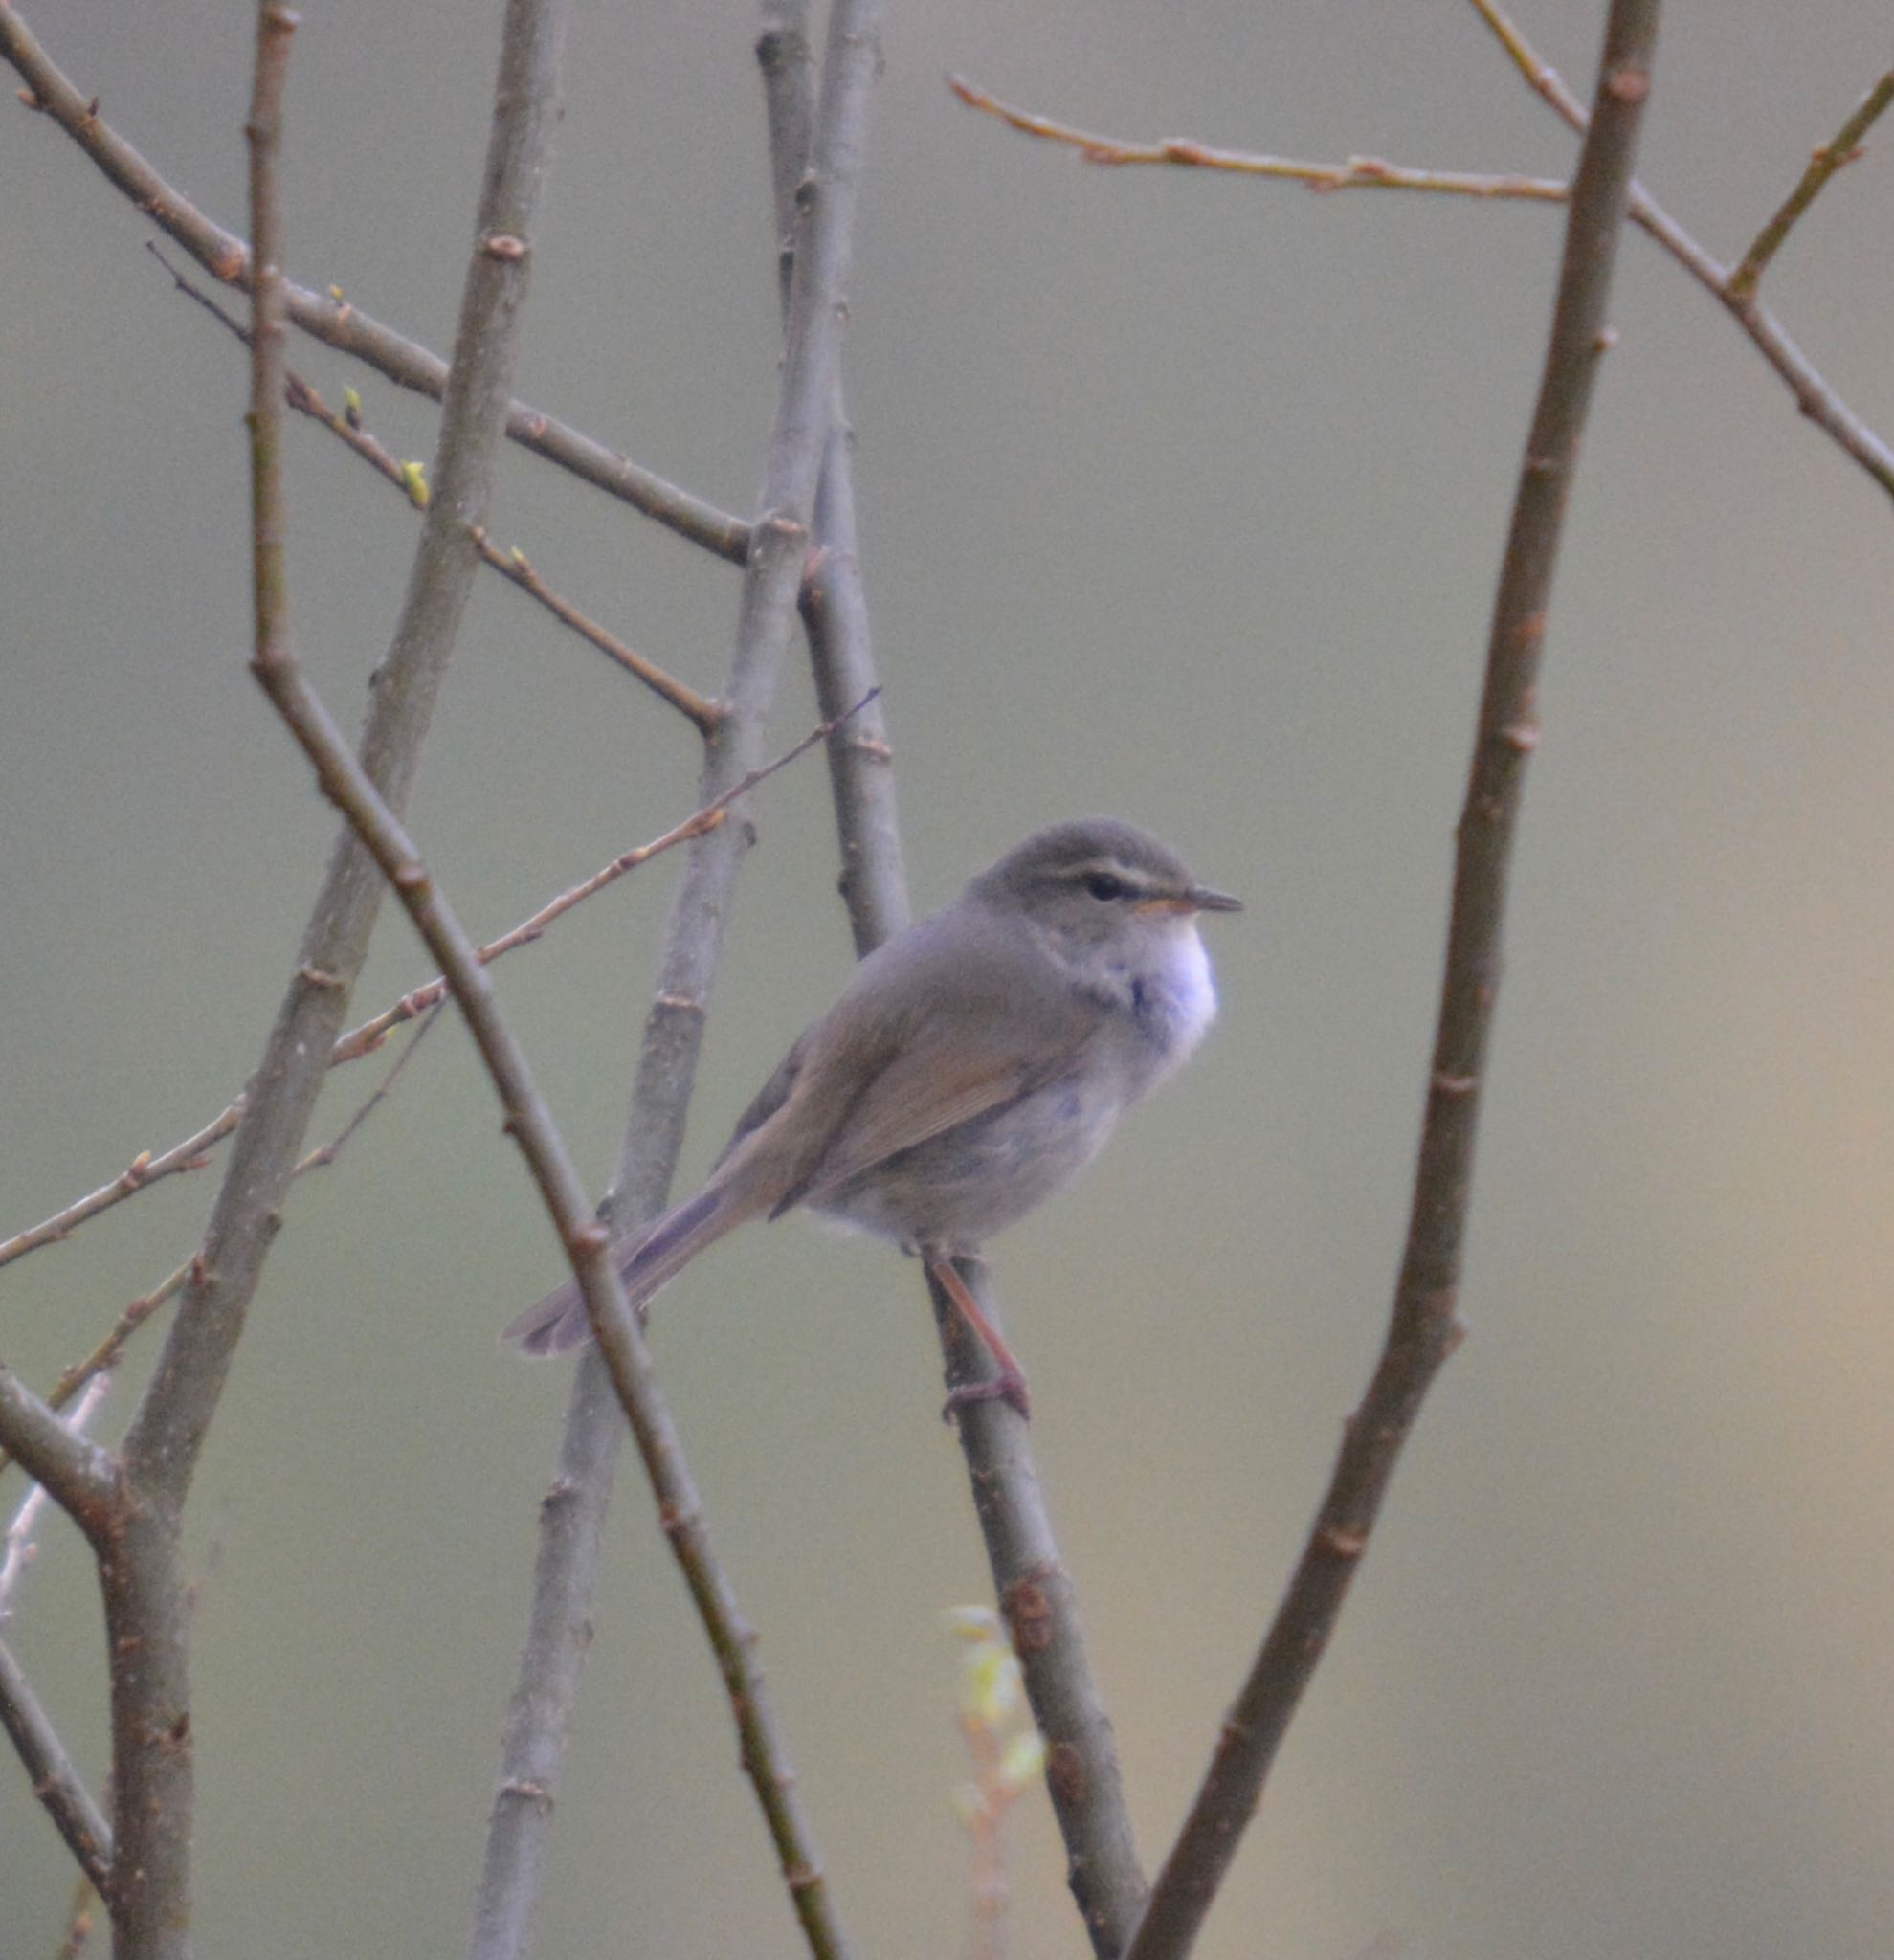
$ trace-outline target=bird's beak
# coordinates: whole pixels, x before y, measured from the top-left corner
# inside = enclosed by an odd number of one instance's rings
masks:
[[[1166,913],[1175,916],[1192,916],[1204,911],[1235,912],[1243,910],[1242,902],[1233,897],[1202,886],[1192,886],[1177,894],[1151,898],[1141,902],[1135,909]]]

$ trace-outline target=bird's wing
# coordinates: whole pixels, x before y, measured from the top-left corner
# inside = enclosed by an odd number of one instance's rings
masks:
[[[852,1102],[809,1170],[774,1204],[772,1217],[801,1203],[816,1203],[857,1176],[899,1153],[1020,1099],[1062,1072],[1070,1061],[1071,1048],[1053,1053],[979,1045],[949,1051],[910,1048],[893,1056]]]
[[[719,1167],[733,1176],[756,1174],[768,1164],[769,1216],[824,1196],[880,1162],[1016,1099],[1064,1071],[1095,1027],[1095,1016],[1073,1013],[1070,994],[1047,987],[1042,953],[1029,936],[1003,921],[969,931],[957,906],[916,924],[861,964],[842,999],[804,1034],[744,1115]]]

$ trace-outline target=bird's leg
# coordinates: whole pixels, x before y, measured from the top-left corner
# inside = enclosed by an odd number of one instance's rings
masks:
[[[922,1256],[932,1278],[995,1363],[999,1373],[985,1379],[958,1385],[951,1390],[943,1410],[943,1420],[950,1420],[967,1405],[1002,1398],[1025,1419],[1030,1419],[1030,1399],[1026,1378],[1000,1333],[971,1295],[947,1253],[931,1248],[922,1248]]]

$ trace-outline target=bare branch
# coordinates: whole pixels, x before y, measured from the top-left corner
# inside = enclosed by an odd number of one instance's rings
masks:
[[[0,1242],[0,1267],[43,1246],[66,1239],[77,1227],[166,1176],[204,1167],[209,1149],[234,1130],[244,1108],[240,1097],[201,1129],[160,1153],[141,1151],[120,1174],[42,1221]]]
[[[719,710],[714,704],[612,635],[544,583],[520,548],[501,550],[480,530],[474,540],[482,563],[521,589],[560,621],[687,718],[705,735],[713,728]],[[308,381],[293,369],[285,369],[285,400],[293,410],[324,428],[395,489],[412,508],[425,508],[415,498],[412,467],[398,460],[362,426],[356,413],[336,414]],[[247,346],[250,330],[172,266],[156,245],[147,240],[147,249],[172,278],[174,286]]]
[[[1763,273],[1795,223],[1833,175],[1860,157],[1861,140],[1894,97],[1894,69],[1874,84],[1830,142],[1816,148],[1798,183],[1759,233],[1727,281],[1727,298],[1738,302],[1750,299]]]
[[[1894,496],[1894,451],[1843,402],[1771,312],[1750,296],[1731,292],[1731,273],[1697,242],[1640,184],[1633,180],[1628,215],[1726,307],[1789,388],[1800,412],[1818,427],[1884,489]],[[1588,127],[1587,112],[1552,66],[1544,61],[1496,0],[1470,1],[1531,88],[1573,129],[1582,134]]]
[[[1481,198],[1564,202],[1568,187],[1560,180],[1398,167],[1372,156],[1353,156],[1339,164],[1310,162],[1215,147],[1184,137],[1139,144],[1090,132],[1003,101],[960,75],[948,75],[947,86],[964,104],[996,118],[1020,132],[1075,147],[1084,162],[1103,166],[1160,165],[1201,168],[1302,182],[1320,193],[1353,189],[1406,189]]]
[[[538,940],[555,920],[653,858],[717,827],[731,805],[821,742],[831,741],[851,720],[870,710],[880,691],[872,687],[775,759],[746,773],[734,785],[657,837],[620,854],[588,878],[551,899],[512,928],[477,949],[482,965]],[[0,1243],[0,1266],[43,1246],[64,1239],[79,1225],[167,1175],[205,1168],[209,1150],[234,1130],[247,1103],[240,1096],[206,1126],[161,1153],[141,1152],[124,1172],[43,1221]],[[395,1028],[435,1008],[447,996],[446,982],[437,976],[406,993],[390,1007],[339,1036],[329,1056],[330,1068],[350,1062],[377,1050]],[[83,1364],[76,1380],[64,1376],[49,1400],[59,1409],[89,1374],[109,1364],[109,1356]],[[158,1292],[132,1303],[130,1331],[183,1281],[181,1271]]]
[[[33,106],[45,112],[78,144],[112,184],[219,281],[248,291],[250,279],[250,247],[195,208],[97,114],[97,107],[54,64],[12,6],[0,0],[0,56],[21,76]],[[749,524],[627,459],[594,439],[519,401],[506,403],[505,434],[511,439],[718,556],[741,567],[748,547]],[[444,400],[451,369],[439,356],[369,317],[344,299],[290,283],[285,286],[289,318],[299,329],[383,373],[395,384],[434,399]]]
[[[509,1713],[470,1948],[475,1960],[508,1960],[524,1950],[582,1653],[582,1633],[595,1583],[598,1526],[616,1459],[611,1409],[599,1390],[606,1368],[637,1435],[668,1537],[706,1623],[727,1616],[727,1634],[712,1635],[719,1664],[742,1721],[744,1763],[758,1792],[805,1939],[818,1954],[847,1951],[798,1797],[785,1769],[747,1633],[721,1588],[689,1562],[702,1530],[697,1500],[674,1450],[636,1328],[603,1325],[589,1292],[600,1349],[581,1356],[561,1444],[561,1478],[544,1510],[529,1632]],[[838,364],[866,100],[879,54],[879,7],[871,0],[837,0],[831,15],[815,158],[797,203],[788,341],[755,545],[748,562],[724,704],[726,719],[705,747],[704,799],[729,793],[755,765],[805,570],[813,502]],[[604,1216],[621,1234],[661,1209],[673,1172],[743,847],[736,826],[713,828],[694,842],[671,914],[655,997],[645,1021],[619,1166]]]
[[[1278,1745],[1328,1640],[1428,1386],[1460,1337],[1456,1309],[1485,1058],[1499,984],[1508,871],[1527,762],[1537,743],[1536,689],[1555,566],[1579,443],[1602,350],[1610,284],[1630,195],[1636,144],[1649,90],[1659,0],[1612,0],[1593,114],[1574,180],[1559,284],[1538,401],[1527,438],[1488,637],[1486,672],[1465,804],[1458,831],[1454,887],[1438,1019],[1407,1238],[1386,1344],[1366,1396],[1350,1417],[1330,1483],[1286,1593],[1246,1682],[1226,1717],[1207,1773],[1127,1951],[1127,1960],[1167,1960],[1189,1951],[1258,1802]]]
[[[607,1365],[650,1470],[667,1534],[689,1581],[733,1698],[746,1763],[778,1842],[793,1845],[794,1862],[785,1849],[786,1871],[815,1952],[826,1956],[846,1950],[827,1911],[825,1887],[812,1858],[809,1836],[751,1651],[754,1643],[711,1548],[702,1513],[635,1316],[626,1303],[605,1228],[596,1220],[521,1049],[506,1026],[477,951],[407,834],[352,754],[280,636],[258,635],[257,677],[313,765],[325,794],[344,811],[441,967],[501,1101],[505,1128],[519,1145],[578,1275]]]
[[[963,1410],[958,1429],[996,1592],[1014,1642],[1036,1724],[1045,1742],[1048,1787],[1067,1851],[1069,1882],[1097,1952],[1115,1956],[1128,1936],[1145,1896],[1112,1730],[1089,1669],[1073,1582],[1061,1562],[1026,1427],[997,1403]],[[863,725],[849,743],[830,742],[831,774],[843,869],[842,887],[858,953],[867,953],[911,916],[900,851],[891,752],[881,732]],[[816,561],[803,599],[818,695],[826,703],[872,681],[875,669],[855,532],[852,475],[844,405],[837,390],[816,511]],[[793,192],[805,169],[807,66],[794,53],[807,45],[802,0],[767,4],[759,51],[769,115],[779,235],[791,235]],[[975,1379],[987,1363],[962,1316],[946,1305],[929,1279],[950,1387]],[[967,1260],[959,1270],[989,1319],[998,1318],[985,1268]]]
[[[1340,165],[1308,163],[1214,147],[1185,138],[1140,145],[1088,132],[1005,103],[956,75],[947,83],[961,100],[1034,136],[1077,147],[1086,161],[1102,164],[1151,164],[1204,167],[1306,182],[1316,191],[1359,188],[1392,188],[1489,198],[1563,201],[1568,187],[1554,180],[1431,171],[1394,167],[1375,158],[1354,157]],[[1633,220],[1727,308],[1793,393],[1798,408],[1880,484],[1894,494],[1894,452],[1848,408],[1773,316],[1755,302],[1752,291],[1761,267],[1746,280],[1718,262],[1638,185],[1633,184],[1629,212]],[[1758,240],[1766,259],[1829,175],[1852,159],[1854,143],[1884,106],[1892,75],[1872,90],[1833,144],[1816,152],[1802,184]],[[1471,1],[1531,88],[1575,130],[1586,129],[1586,110],[1494,0]]]
[[[825,714],[835,717],[843,702],[879,694],[859,559],[852,469],[852,441],[839,378],[825,444],[814,514],[814,548],[801,601],[817,698]],[[911,919],[902,857],[892,753],[883,718],[878,709],[833,730],[828,755],[841,864],[841,889],[858,956],[863,956]],[[814,94],[805,0],[766,0],[757,55],[764,80],[774,205],[785,310],[793,270],[797,188],[809,167]]]
[[[280,1212],[281,1204],[379,907],[382,885],[371,858],[345,829],[303,937],[299,964],[254,1080],[204,1245],[120,1459],[128,1496],[111,1519],[111,1544],[100,1559],[112,1667],[117,1881],[110,1896],[120,1960],[182,1960],[189,1945],[192,1775],[187,1652],[189,1593],[176,1554],[184,1503]],[[484,519],[524,312],[530,226],[553,118],[561,9],[543,0],[509,0],[489,148],[440,432],[435,485],[393,644],[381,669],[363,744],[363,769],[391,807],[404,805],[478,561],[468,532]],[[284,640],[279,467],[284,315],[274,167],[283,68],[294,16],[278,0],[259,7],[256,94],[249,124],[257,274],[253,292],[251,432],[257,666],[267,672]]]

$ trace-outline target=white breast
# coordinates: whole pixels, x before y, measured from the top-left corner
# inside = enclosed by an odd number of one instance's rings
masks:
[[[1170,966],[1164,984],[1169,1003],[1173,1067],[1182,1063],[1198,1044],[1215,1017],[1217,999],[1208,956],[1194,922],[1183,922],[1172,942]]]

